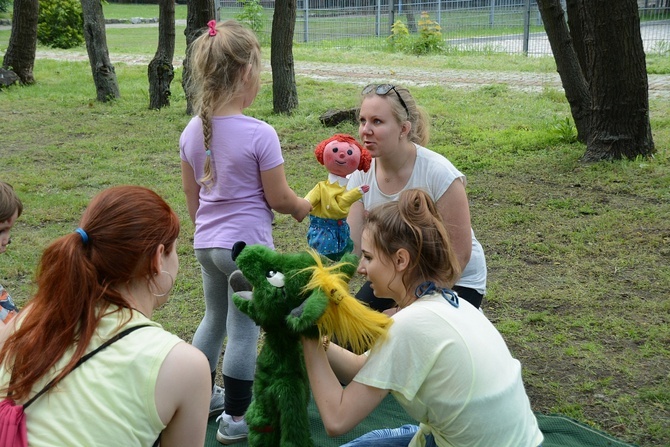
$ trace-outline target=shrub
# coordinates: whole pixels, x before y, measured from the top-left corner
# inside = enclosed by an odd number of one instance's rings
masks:
[[[402,21],[396,20],[393,24],[391,30],[391,35],[387,38],[389,43],[393,49],[397,49],[403,52],[409,53],[411,48],[411,40],[408,28]]]
[[[419,27],[419,36],[415,43],[413,50],[413,54],[421,54],[438,53],[444,51],[444,44],[441,32],[441,26],[436,22],[431,20],[429,14],[425,11],[421,13],[421,17],[418,23]]]
[[[406,25],[400,20],[396,21],[392,26],[392,34],[387,38],[392,48],[410,54],[421,55],[433,53],[440,53],[445,51],[445,47],[441,33],[441,29],[439,24],[431,20],[429,14],[424,10],[418,23],[419,33],[414,36],[410,34]]]
[[[554,122],[551,129],[552,133],[554,133],[559,141],[563,143],[569,144],[574,143],[578,141],[578,136],[576,128],[569,117],[565,117],[563,120],[557,119]]]
[[[0,0],[0,12],[1,12],[5,13],[9,11],[9,7],[11,3],[11,1],[9,0]]]
[[[235,17],[238,21],[245,24],[254,31],[258,37],[262,31],[264,26],[263,19],[264,19],[263,12],[263,8],[259,0],[242,0],[243,8],[241,12]]]
[[[78,0],[39,0],[39,10],[37,36],[39,42],[50,47],[66,49],[75,47],[80,45],[84,42],[83,33],[83,14],[81,6]]]

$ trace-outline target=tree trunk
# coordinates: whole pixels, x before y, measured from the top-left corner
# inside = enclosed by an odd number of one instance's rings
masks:
[[[584,0],[566,0],[567,23],[572,40],[572,44],[578,59],[580,67],[585,67],[585,46],[586,36],[584,35],[583,24],[585,19],[584,14]],[[589,73],[582,72],[587,84],[590,82]]]
[[[292,50],[295,23],[296,19],[296,0],[276,0],[271,33],[271,63],[273,82],[273,109],[275,113],[283,113],[290,114],[292,110],[298,107],[298,99]]]
[[[33,70],[36,52],[38,14],[39,9],[38,0],[14,0],[12,24],[11,34],[8,46],[3,61],[3,68],[10,70],[16,73],[19,79],[22,84],[33,84],[35,81],[33,74]]]
[[[171,95],[170,86],[174,76],[173,60],[175,47],[175,0],[160,0],[159,7],[159,36],[157,52],[148,67],[150,109],[159,109],[170,105],[170,97]]]
[[[556,63],[558,72],[568,101],[578,134],[579,141],[587,142],[590,130],[590,118],[591,102],[588,85],[580,66],[577,54],[574,49],[572,39],[565,20],[565,15],[559,0],[537,0],[538,6]]]
[[[417,10],[417,5],[415,5],[413,0],[406,0],[402,2],[402,7],[404,11],[406,16],[407,24],[408,31],[412,34],[418,33],[417,21],[415,15],[415,10]]]
[[[585,9],[587,18],[583,25],[585,33],[591,39],[585,39],[586,59],[585,71],[591,74],[590,91],[592,103],[591,131],[583,160],[588,161],[608,160],[625,158],[632,159],[640,155],[649,157],[655,150],[649,120],[648,87],[645,56],[640,31],[639,13],[636,0],[589,0],[588,5]]]
[[[119,89],[114,68],[110,61],[106,39],[105,24],[101,0],[81,0],[84,23],[84,35],[91,68],[96,89],[98,101],[105,102],[120,97]]]
[[[190,77],[190,63],[189,65],[191,43],[205,30],[208,21],[215,19],[215,8],[213,0],[188,0],[187,9],[187,23],[184,33],[186,37],[186,54],[183,62],[182,81],[182,85],[184,89],[187,102],[186,114],[193,114],[192,95],[189,90],[188,85]]]

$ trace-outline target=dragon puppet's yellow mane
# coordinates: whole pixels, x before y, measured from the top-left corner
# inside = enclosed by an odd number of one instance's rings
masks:
[[[310,281],[302,288],[307,292],[319,289],[327,296],[329,301],[325,313],[317,320],[317,325],[321,334],[337,340],[338,344],[350,348],[353,352],[362,353],[369,349],[379,338],[385,336],[392,322],[391,318],[381,312],[377,312],[350,295],[345,275],[338,271],[341,263],[330,266],[324,266],[318,253],[313,250],[308,250],[317,265],[304,269],[313,271]]]

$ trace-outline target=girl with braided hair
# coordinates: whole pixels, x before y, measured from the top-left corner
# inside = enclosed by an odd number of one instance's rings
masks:
[[[243,417],[250,402],[256,359],[259,329],[253,321],[234,306],[228,280],[230,274],[237,269],[231,255],[233,244],[238,241],[274,247],[272,235],[273,210],[302,221],[311,209],[310,202],[296,195],[286,180],[282,152],[276,131],[268,124],[243,113],[253,102],[259,91],[261,63],[260,46],[254,32],[233,20],[218,23],[210,20],[207,30],[193,42],[190,49],[191,73],[188,88],[193,95],[196,114],[185,128],[180,139],[180,150],[183,188],[190,217],[195,226],[194,245],[196,256],[202,268],[205,314],[193,338],[192,344],[203,351],[209,360],[213,389],[209,415],[222,411],[217,439],[225,445],[245,438],[248,430]],[[226,334],[228,338],[222,368],[225,392],[214,383],[216,368]]]

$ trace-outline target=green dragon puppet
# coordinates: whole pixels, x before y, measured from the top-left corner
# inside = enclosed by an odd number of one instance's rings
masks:
[[[245,416],[249,429],[248,444],[252,447],[312,447],[307,409],[310,395],[309,384],[303,358],[301,336],[316,337],[323,335],[334,336],[341,343],[360,353],[386,334],[392,319],[365,306],[349,294],[348,282],[356,270],[357,257],[348,253],[339,264],[325,266],[323,259],[315,251],[281,254],[262,245],[246,245],[240,242],[233,249],[233,257],[239,269],[231,275],[230,284],[235,292],[233,299],[236,306],[255,321],[264,331],[264,343],[258,357],[253,389],[253,399]]]

